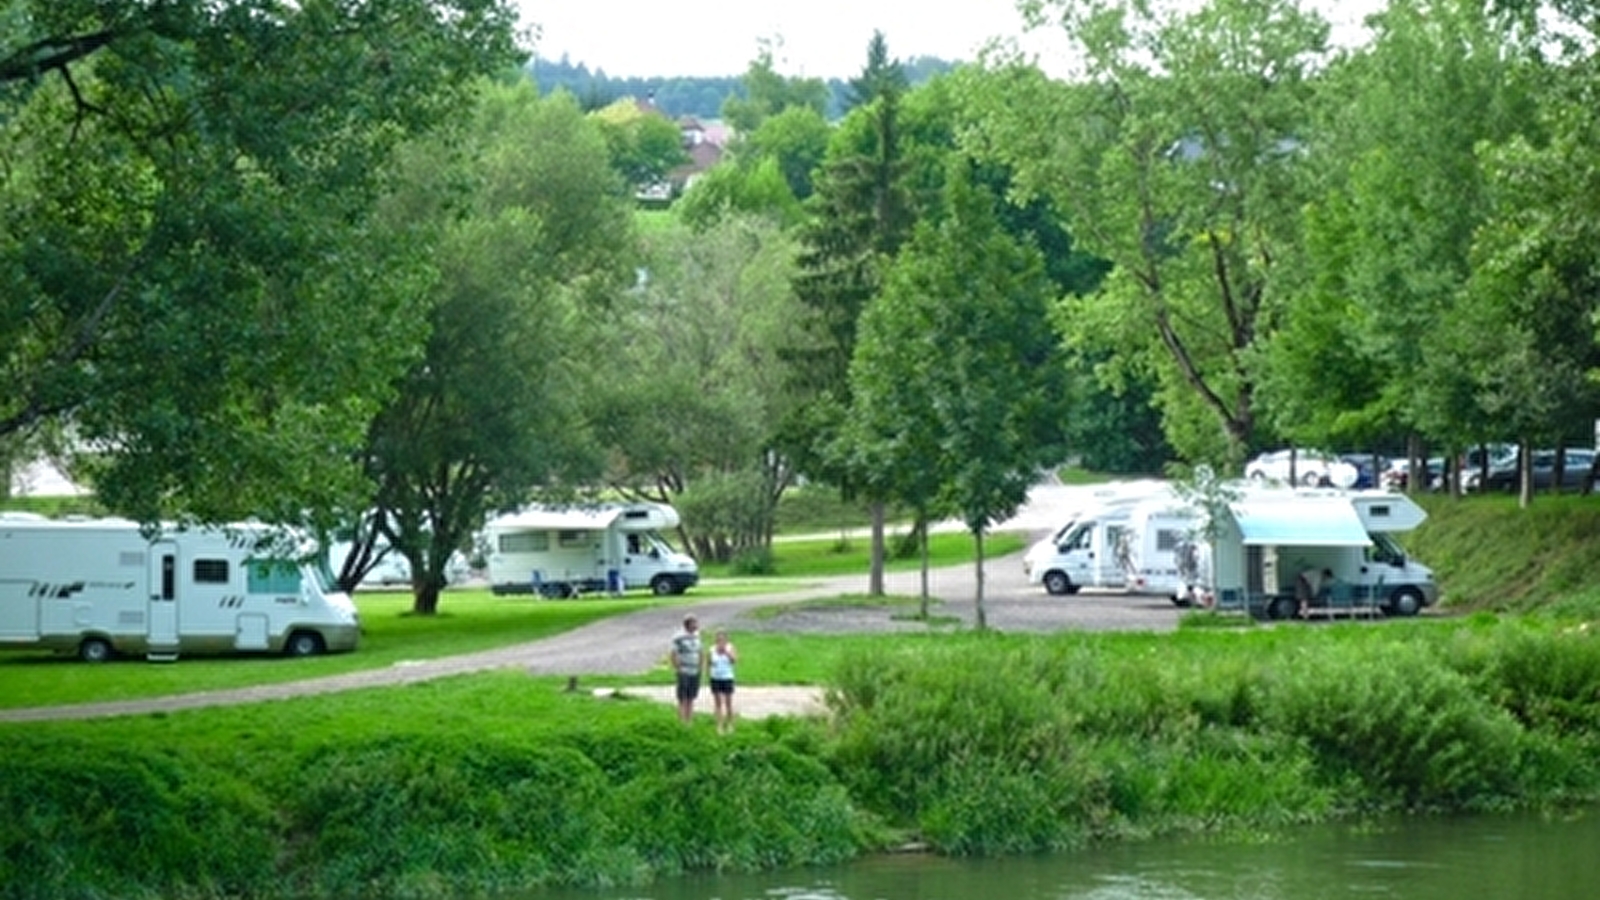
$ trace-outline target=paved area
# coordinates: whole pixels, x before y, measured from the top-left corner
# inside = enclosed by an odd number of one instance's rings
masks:
[[[417,682],[512,666],[540,676],[644,675],[661,662],[667,640],[688,613],[696,615],[707,634],[724,627],[731,632],[772,631],[815,634],[926,630],[926,624],[896,620],[885,607],[807,607],[805,600],[866,594],[867,576],[822,579],[803,591],[674,605],[606,619],[543,640],[478,653],[398,664],[390,667],[288,683],[124,701],[69,706],[0,710],[0,721],[94,718],[266,701],[315,694]],[[1054,597],[1026,582],[1019,553],[988,561],[984,569],[983,590],[988,627],[1001,631],[1046,632],[1065,630],[1172,630],[1180,612],[1167,598],[1085,590],[1074,596]],[[1017,516],[1000,527],[1037,537],[1051,532],[1092,496],[1087,489],[1041,484]],[[957,619],[962,627],[976,626],[977,568],[969,565],[935,570],[929,573],[930,614]],[[805,714],[821,708],[815,689],[739,687],[736,703],[741,715],[756,716],[762,711]],[[914,596],[921,593],[921,573],[889,573],[885,587],[890,594]],[[671,702],[670,688],[633,687],[624,693]],[[795,607],[775,616],[751,617],[751,610],[776,605]]]

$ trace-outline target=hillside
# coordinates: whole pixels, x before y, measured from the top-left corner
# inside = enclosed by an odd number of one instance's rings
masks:
[[[1417,498],[1429,513],[1429,519],[1415,532],[1406,536],[1405,547],[1419,560],[1434,568],[1442,593],[1442,606],[1449,611],[1525,611],[1536,609],[1591,618],[1600,616],[1600,496],[1539,495],[1528,509],[1518,509],[1514,496],[1471,496],[1457,500],[1431,495]]]

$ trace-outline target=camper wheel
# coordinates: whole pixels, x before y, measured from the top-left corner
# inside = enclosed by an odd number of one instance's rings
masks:
[[[284,650],[286,655],[300,657],[304,657],[316,655],[322,652],[324,648],[322,637],[314,632],[298,631],[291,634],[285,644]]]
[[[657,596],[665,596],[678,593],[676,582],[668,576],[664,575],[658,575],[651,580],[650,585],[652,592]]]
[[[1043,583],[1048,593],[1052,595],[1065,595],[1076,594],[1080,587],[1074,584],[1066,573],[1056,570],[1044,574]]]
[[[105,662],[113,656],[113,648],[107,640],[97,637],[84,638],[78,648],[78,656],[80,660],[87,662]]]
[[[1423,605],[1423,598],[1420,592],[1414,587],[1406,587],[1395,590],[1385,611],[1392,615],[1408,617],[1418,615]]]
[[[1295,599],[1288,597],[1277,597],[1271,601],[1267,609],[1268,618],[1274,620],[1287,620],[1295,617],[1298,611],[1298,604]]]

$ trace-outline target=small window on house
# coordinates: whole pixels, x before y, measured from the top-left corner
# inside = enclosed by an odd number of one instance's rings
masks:
[[[292,561],[277,559],[252,559],[246,561],[247,577],[246,593],[295,594],[300,592],[301,578],[301,567]]]
[[[498,542],[499,552],[507,554],[520,553],[545,552],[549,547],[548,532],[518,532],[499,535]]]
[[[198,584],[227,584],[229,580],[229,565],[226,559],[196,559],[193,564],[193,581]]]

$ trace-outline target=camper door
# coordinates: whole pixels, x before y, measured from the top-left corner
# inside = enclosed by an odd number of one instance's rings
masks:
[[[159,541],[150,546],[147,559],[149,568],[149,603],[147,617],[147,639],[152,650],[175,650],[179,640],[177,603],[178,551],[176,543],[171,541]]]

